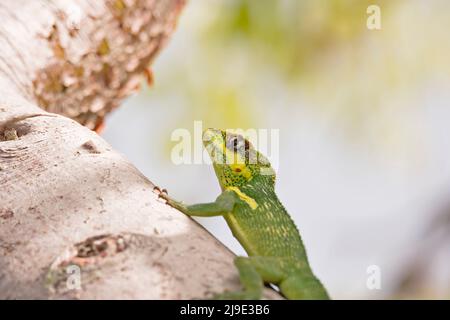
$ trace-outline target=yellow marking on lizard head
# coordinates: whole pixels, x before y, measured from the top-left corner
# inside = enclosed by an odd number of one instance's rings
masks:
[[[235,192],[239,197],[242,200],[248,204],[252,210],[256,209],[258,206],[257,202],[252,198],[243,192],[237,187],[227,187],[226,190],[230,190]]]
[[[212,160],[215,171],[222,189],[229,187],[239,187],[249,182],[255,177],[259,175],[269,176],[272,184],[275,179],[275,173],[267,159],[253,147],[251,143],[241,135],[229,131],[214,129],[206,129],[203,134],[203,143]]]

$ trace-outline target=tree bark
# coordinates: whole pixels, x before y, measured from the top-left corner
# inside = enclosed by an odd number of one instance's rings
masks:
[[[0,2],[0,124],[16,116],[48,112],[60,114],[56,116],[39,116],[11,124],[19,138],[14,140],[0,139],[0,298],[38,298],[42,299],[73,298],[189,299],[207,297],[214,293],[241,288],[232,261],[234,255],[198,224],[158,199],[153,184],[91,129],[99,125],[105,115],[118,105],[121,100],[135,90],[142,75],[173,30],[184,0],[82,0],[76,1],[54,0],[16,0]],[[279,298],[274,291],[266,289],[266,297]]]

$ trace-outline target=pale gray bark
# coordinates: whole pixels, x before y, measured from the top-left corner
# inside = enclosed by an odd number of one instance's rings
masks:
[[[154,185],[123,157],[117,153],[100,137],[90,129],[136,87],[140,76],[171,33],[183,4],[183,0],[86,0],[72,1],[16,0],[0,2],[0,123],[15,116],[44,112],[38,106],[76,120],[87,127],[63,116],[50,117],[40,116],[21,121],[13,125],[19,136],[18,140],[0,141],[0,298],[149,298],[153,299],[206,297],[215,292],[240,289],[238,277],[232,262],[233,254],[194,221],[161,202],[154,191]],[[73,289],[77,279],[67,274],[73,265],[81,266],[81,289]],[[277,294],[267,289],[266,297],[277,298]]]

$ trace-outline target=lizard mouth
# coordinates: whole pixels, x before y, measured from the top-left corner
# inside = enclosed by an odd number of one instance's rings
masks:
[[[217,129],[209,128],[203,131],[203,144],[205,148],[209,154],[214,163],[221,163],[223,155],[223,138],[222,131]],[[217,156],[221,159],[216,159]]]

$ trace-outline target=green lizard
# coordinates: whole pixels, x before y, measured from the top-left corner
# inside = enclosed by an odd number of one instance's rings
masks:
[[[284,296],[289,299],[329,299],[328,294],[323,286],[313,273],[309,265],[304,247],[299,233],[293,221],[279,200],[274,190],[275,180],[275,173],[267,159],[252,146],[250,142],[239,135],[226,131],[211,129],[206,129],[203,136],[204,145],[210,156],[222,190],[215,202],[191,205],[187,206],[170,198],[167,194],[161,193],[161,197],[167,200],[168,204],[190,216],[208,217],[213,216],[223,216],[234,235],[248,254],[248,257],[236,257],[235,262],[244,290],[236,292],[227,292],[219,295],[215,298],[228,299],[261,299],[264,283],[276,284]]]

